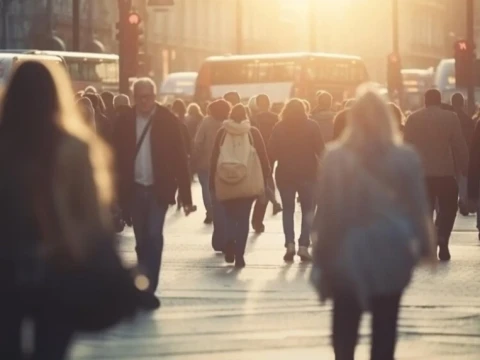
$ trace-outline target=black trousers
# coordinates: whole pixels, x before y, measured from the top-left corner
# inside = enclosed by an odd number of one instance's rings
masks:
[[[438,239],[440,244],[448,244],[454,225],[458,208],[458,198],[459,192],[457,182],[454,177],[427,177],[426,180],[427,193],[431,207],[432,217],[437,205],[438,207],[438,211],[436,219],[436,224],[438,232]]]
[[[394,355],[397,336],[397,324],[401,294],[394,294],[394,295],[374,297],[371,301],[372,323],[371,360],[394,360]],[[335,355],[335,360],[354,360],[355,350],[358,340],[358,334],[362,311],[357,302],[350,294],[337,294],[334,298],[333,323],[333,344]]]

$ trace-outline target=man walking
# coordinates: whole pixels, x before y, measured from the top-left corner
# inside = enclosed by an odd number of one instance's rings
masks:
[[[460,121],[462,132],[466,142],[469,149],[471,148],[472,140],[475,128],[473,119],[465,112],[465,101],[464,96],[460,93],[455,93],[451,99],[451,104]],[[468,206],[467,183],[467,173],[458,173],[459,197],[459,203],[460,213],[466,217],[469,213]]]
[[[333,97],[329,92],[323,91],[319,91],[316,95],[317,104],[312,113],[312,118],[317,122],[320,127],[323,139],[325,143],[332,141],[334,137],[334,120],[336,113],[332,109],[333,101]]]
[[[188,159],[180,122],[171,111],[155,102],[156,94],[156,85],[150,78],[141,78],[134,83],[133,90],[135,106],[124,113],[117,123],[115,131],[115,148],[118,171],[119,197],[125,222],[129,225],[133,225],[136,241],[136,250],[139,267],[149,279],[148,291],[154,295],[158,285],[164,241],[163,234],[164,221],[169,205],[175,204],[175,193],[178,188],[186,216],[192,211],[192,203],[188,165]],[[153,297],[144,307],[154,310],[160,306],[160,301]]]
[[[435,205],[438,201],[437,225],[438,233],[439,259],[443,261],[450,261],[449,241],[456,217],[458,197],[458,188],[456,180],[456,173],[466,173],[468,166],[468,150],[466,142],[463,136],[459,119],[456,113],[441,109],[441,95],[438,90],[432,89],[425,93],[425,108],[415,112],[408,118],[405,128],[404,137],[405,141],[414,145],[420,156],[424,166],[427,189],[433,215]]]
[[[265,143],[268,144],[274,127],[278,123],[279,119],[277,115],[270,111],[270,98],[265,94],[261,94],[255,97],[255,103],[258,113],[252,118],[252,125],[259,130]],[[264,219],[268,202],[272,202],[273,206],[273,214],[275,215],[282,211],[282,208],[276,198],[275,184],[272,176],[272,178],[268,180],[266,191],[266,199],[257,199],[255,205],[252,217],[252,226],[256,233],[262,233],[265,232]]]

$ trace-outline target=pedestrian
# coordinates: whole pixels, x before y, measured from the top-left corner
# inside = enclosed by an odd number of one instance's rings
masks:
[[[317,103],[316,107],[312,110],[312,118],[317,122],[320,127],[323,139],[327,143],[333,140],[333,136],[334,120],[336,113],[332,109],[333,101],[333,97],[329,92],[325,91],[319,91],[316,95],[316,99]]]
[[[470,213],[476,212],[478,234],[478,238],[480,241],[480,202],[479,198],[480,186],[480,124],[478,121],[475,126],[474,133],[471,141],[470,154],[469,164],[468,171],[468,184],[467,184],[469,204],[468,205]]]
[[[76,333],[81,331],[105,329],[135,313],[137,291],[129,274],[123,267],[114,247],[114,236],[109,217],[109,207],[113,194],[109,152],[82,119],[75,106],[71,83],[63,70],[50,64],[33,61],[26,61],[19,64],[6,87],[0,113],[0,226],[2,230],[0,245],[0,273],[2,285],[0,315],[0,359],[38,359],[61,360],[67,357],[68,349]],[[33,339],[25,336],[25,321],[33,324]],[[25,349],[26,341],[32,345]]]
[[[228,102],[229,102],[232,107],[236,105],[241,103],[241,99],[239,94],[235,91],[231,91],[226,93],[223,98]]]
[[[268,144],[274,128],[279,120],[278,115],[274,114],[270,109],[271,105],[268,95],[264,94],[261,94],[255,97],[255,108],[257,109],[257,113],[253,118],[252,125],[256,127],[260,132],[266,144]],[[252,219],[252,227],[256,233],[261,233],[265,232],[264,219],[268,203],[271,202],[273,206],[273,214],[275,215],[282,211],[282,207],[276,197],[275,183],[272,176],[266,184],[266,198],[257,199],[254,207]]]
[[[259,131],[250,125],[245,108],[242,104],[238,104],[232,108],[228,121],[224,122],[216,137],[211,160],[210,181],[211,192],[223,205],[225,213],[227,236],[224,253],[226,263],[235,263],[235,268],[241,268],[245,267],[244,255],[249,231],[249,222],[251,209],[254,201],[257,197],[264,195],[265,187],[265,182],[271,174],[270,166],[263,139]]]
[[[215,251],[223,252],[226,239],[226,227],[225,212],[221,203],[210,193],[210,177],[211,159],[215,141],[217,134],[222,127],[223,122],[227,120],[231,109],[229,103],[222,99],[209,103],[207,110],[208,115],[204,118],[199,127],[195,137],[192,156],[192,164],[198,175],[202,190],[203,203],[206,211],[205,224],[209,224],[213,223],[212,246]]]
[[[306,114],[311,118],[311,105],[309,101],[305,99],[302,99],[302,101],[304,105]]]
[[[164,243],[163,229],[168,206],[175,204],[175,192],[178,187],[185,213],[189,215],[193,208],[192,203],[190,177],[188,169],[188,158],[181,125],[176,116],[165,107],[156,103],[156,85],[150,78],[140,78],[133,84],[133,95],[136,105],[121,117],[116,124],[114,140],[118,171],[119,201],[125,223],[133,228],[135,236],[138,265],[148,276],[149,283],[148,290],[153,295],[158,286]],[[151,310],[160,307],[160,302],[157,298],[148,305]]]
[[[186,123],[186,106],[184,101],[180,99],[177,99],[173,102],[171,111],[178,119],[180,121],[182,134],[183,134],[184,142],[188,157],[192,156],[191,155],[191,151],[192,145],[190,138],[189,132]],[[177,193],[177,211],[181,211],[182,207],[181,197]],[[189,170],[190,174],[192,172]],[[190,164],[189,167],[190,169]]]
[[[269,156],[272,166],[277,163],[275,176],[283,207],[283,226],[286,251],[284,261],[292,262],[296,253],[294,226],[295,197],[298,192],[302,214],[301,233],[298,242],[299,246],[297,255],[304,261],[310,261],[312,257],[309,253],[311,224],[315,203],[315,189],[320,158],[325,147],[319,126],[316,122],[308,118],[303,101],[298,99],[291,99],[285,106],[280,117],[281,121],[274,127],[269,143]]]
[[[337,113],[334,119],[333,138],[332,140],[339,140],[342,136],[346,127],[347,127],[347,119],[349,111],[349,109],[343,109]]]
[[[119,94],[114,97],[114,103],[113,101],[114,107],[115,117],[114,124],[115,126],[116,120],[119,116],[120,116],[126,111],[127,111],[131,108],[129,96],[123,94]]]
[[[439,259],[443,261],[450,261],[449,241],[456,217],[458,202],[458,188],[456,180],[457,173],[466,173],[468,166],[468,148],[462,133],[460,122],[457,115],[450,111],[441,109],[441,93],[434,88],[425,92],[425,108],[414,112],[407,120],[404,132],[404,140],[414,146],[418,152],[423,163],[428,196],[431,206],[432,216],[437,202],[438,208],[436,223],[438,230]]]
[[[254,122],[259,110],[257,106],[256,101],[257,96],[252,96],[249,100],[247,106],[247,114],[252,126],[256,126]]]
[[[404,129],[404,116],[401,109],[400,110],[399,106],[392,102],[391,101],[388,105],[391,112],[392,112],[393,118],[396,122],[398,126],[401,133],[403,133]]]
[[[393,360],[396,345],[398,313],[402,294],[410,281],[414,266],[422,259],[434,260],[434,246],[433,225],[429,217],[429,207],[426,197],[420,160],[414,151],[402,143],[398,129],[388,107],[378,93],[371,91],[362,92],[348,114],[349,120],[345,134],[335,147],[328,148],[323,160],[323,170],[320,175],[319,194],[323,202],[319,203],[313,226],[314,248],[314,261],[311,278],[323,302],[327,298],[333,298],[332,331],[335,360],[353,360],[362,312],[368,311],[372,312],[371,360]]]
[[[190,103],[187,108],[187,114],[185,122],[188,130],[191,145],[193,146],[196,134],[200,125],[203,120],[204,116],[200,107],[197,103]]]
[[[112,138],[113,128],[112,124],[110,120],[106,115],[106,109],[102,99],[99,94],[88,92],[86,91],[84,97],[89,99],[94,107],[95,113],[95,119],[97,132],[99,136],[101,136],[104,141],[110,145],[112,145]]]
[[[95,110],[92,103],[89,98],[83,97],[85,98],[80,98],[76,103],[79,109],[79,111],[86,124],[92,129],[96,132],[95,115]]]
[[[84,91],[84,95],[87,94],[98,94],[97,89],[93,86],[87,86]]]
[[[115,97],[113,93],[109,91],[105,91],[100,94],[100,96],[105,106],[105,114],[110,120],[110,122],[113,122],[114,116],[115,118],[114,103],[114,97]]]
[[[453,110],[457,115],[460,121],[463,136],[466,142],[469,150],[471,148],[472,143],[472,139],[475,129],[475,125],[473,120],[465,111],[465,99],[461,93],[452,94],[451,103]],[[467,183],[468,173],[457,173],[457,180],[459,188],[459,207],[460,213],[464,216],[469,216],[468,201],[468,196]]]

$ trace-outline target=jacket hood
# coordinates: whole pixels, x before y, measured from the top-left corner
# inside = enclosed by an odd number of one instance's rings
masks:
[[[224,121],[223,125],[226,131],[227,132],[232,135],[241,135],[245,134],[249,132],[251,128],[251,124],[249,120],[244,120],[240,122],[236,122],[233,120],[229,119]]]

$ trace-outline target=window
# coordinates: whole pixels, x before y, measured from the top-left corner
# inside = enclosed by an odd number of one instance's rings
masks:
[[[316,82],[339,83],[360,83],[367,80],[365,67],[359,61],[328,59],[314,59],[307,68],[307,77],[312,81]]]

